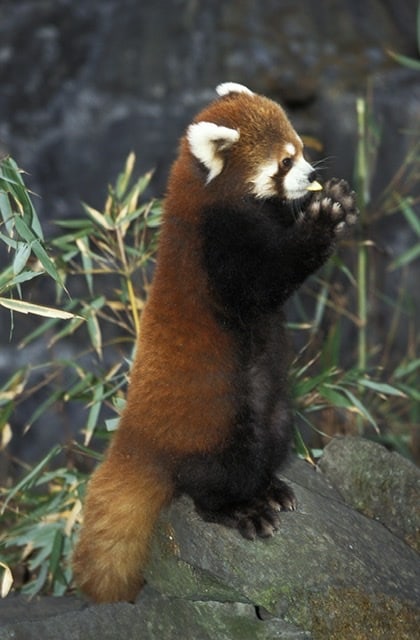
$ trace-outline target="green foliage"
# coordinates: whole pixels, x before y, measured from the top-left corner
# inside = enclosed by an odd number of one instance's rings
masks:
[[[45,244],[42,229],[37,214],[23,180],[20,171],[12,158],[4,158],[0,164],[0,215],[3,223],[0,227],[0,239],[4,244],[13,257],[10,265],[0,273],[0,305],[14,311],[64,319],[72,318],[72,314],[64,311],[30,303],[21,299],[16,300],[14,295],[22,296],[21,285],[30,281],[46,272],[59,286],[63,286],[60,275],[53,260],[48,254]]]
[[[320,275],[310,281],[306,291],[315,299],[311,318],[302,304],[298,309],[301,317],[300,328],[310,334],[293,367],[294,395],[298,416],[325,437],[324,426],[326,412],[332,412],[335,429],[341,424],[343,433],[363,433],[393,447],[404,455],[409,455],[410,427],[420,423],[420,394],[418,390],[419,370],[419,340],[409,294],[405,287],[405,277],[409,267],[420,254],[420,222],[412,193],[418,183],[420,174],[420,144],[414,135],[411,149],[385,191],[376,201],[372,201],[371,190],[380,138],[380,131],[374,119],[372,106],[361,98],[357,102],[358,138],[355,172],[355,178],[360,214],[358,237],[346,240],[348,256],[355,256],[354,276],[339,258],[332,259]],[[388,262],[389,273],[398,269],[402,272],[398,299],[389,300],[378,288],[373,253],[376,249],[374,242],[370,240],[371,224],[388,216],[399,216],[402,224],[406,223],[417,239],[413,245],[396,258]],[[387,317],[388,331],[384,343],[378,347],[369,330],[369,318],[375,299],[388,307]],[[410,327],[400,330],[407,334],[407,352],[402,361],[395,364],[391,357],[400,326]],[[296,441],[298,452],[307,459],[311,459],[310,453],[298,434]],[[344,336],[349,334],[349,323],[351,333],[356,336],[357,351],[353,352],[345,342]]]
[[[418,71],[420,70],[420,61],[394,52],[392,51],[388,51],[388,54],[397,62],[401,65],[410,69]],[[418,52],[420,55],[420,3],[419,1],[417,11],[416,25],[417,35],[417,46]]]
[[[155,201],[141,201],[151,177],[150,172],[133,182],[134,155],[130,153],[123,171],[109,192],[102,212],[84,204],[84,217],[58,222],[61,233],[46,244],[36,213],[22,179],[21,173],[12,159],[7,158],[0,164],[0,212],[3,221],[0,227],[0,238],[11,255],[10,264],[0,272],[0,305],[11,310],[12,326],[15,312],[32,313],[47,317],[21,340],[19,347],[24,349],[36,341],[61,354],[71,348],[71,357],[57,356],[35,365],[25,364],[0,386],[0,431],[3,450],[13,436],[11,421],[16,408],[44,388],[47,392],[27,420],[25,430],[44,417],[50,407],[77,403],[86,409],[83,445],[72,444],[65,447],[56,447],[11,490],[0,488],[2,499],[0,542],[0,566],[3,570],[3,593],[11,587],[8,566],[24,566],[29,575],[22,590],[32,595],[40,591],[61,595],[69,588],[71,573],[68,559],[77,525],[86,476],[76,469],[77,458],[98,459],[97,451],[89,447],[94,434],[101,438],[108,436],[101,426],[107,416],[110,430],[114,428],[123,404],[131,353],[139,328],[139,320],[148,284],[148,273],[156,251],[156,231],[160,222],[160,204]],[[26,302],[24,284],[43,275],[55,284],[55,306],[48,307]],[[58,454],[67,456],[68,466],[50,472],[50,463],[61,464]],[[84,345],[78,352],[77,344]]]
[[[9,564],[18,565],[23,561],[30,577],[20,590],[27,595],[34,595],[43,589],[54,595],[62,595],[69,589],[71,578],[71,569],[67,560],[71,552],[75,530],[75,523],[81,510],[81,499],[86,477],[78,471],[64,468],[48,473],[47,466],[61,451],[61,447],[54,447],[43,460],[39,463],[9,492],[3,505],[2,512],[7,514],[9,535],[3,537],[3,546],[5,555]]]

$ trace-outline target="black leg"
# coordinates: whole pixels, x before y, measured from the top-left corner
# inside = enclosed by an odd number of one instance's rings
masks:
[[[191,456],[180,464],[176,477],[177,491],[186,493],[193,498],[197,511],[206,521],[219,523],[238,530],[244,538],[267,537],[272,536],[279,524],[279,512],[283,510],[295,510],[296,500],[292,489],[284,482],[276,478],[275,472],[287,457],[289,435],[275,439],[264,429],[265,438],[258,438],[258,430],[251,439],[249,432],[235,439],[235,443],[218,454],[195,456]]]

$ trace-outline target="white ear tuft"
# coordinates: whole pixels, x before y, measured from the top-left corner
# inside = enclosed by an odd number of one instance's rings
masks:
[[[222,97],[231,93],[245,93],[249,95],[254,95],[252,91],[245,86],[241,84],[233,82],[227,82],[220,84],[216,87],[216,91],[218,95]]]
[[[187,137],[191,151],[196,158],[205,165],[209,172],[207,179],[207,184],[218,175],[222,172],[224,162],[219,152],[227,149],[239,140],[240,134],[238,130],[218,125],[211,122],[203,121],[190,125],[187,131]]]

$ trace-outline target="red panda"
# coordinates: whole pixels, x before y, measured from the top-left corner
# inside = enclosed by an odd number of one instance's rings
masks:
[[[333,179],[321,187],[312,166],[303,158],[303,144],[280,105],[235,83],[224,83],[217,88],[219,97],[198,115],[185,133],[169,179],[153,285],[144,313],[124,413],[105,459],[91,478],[84,507],[84,521],[73,559],[75,579],[81,590],[95,602],[134,600],[143,583],[142,570],[146,562],[150,537],[160,510],[181,492],[190,495],[203,519],[236,528],[247,539],[272,536],[279,524],[279,510],[294,510],[296,502],[293,491],[275,475],[288,457],[293,419],[287,392],[288,359],[282,307],[291,294],[331,256],[339,233],[356,220],[355,196],[345,181]]]

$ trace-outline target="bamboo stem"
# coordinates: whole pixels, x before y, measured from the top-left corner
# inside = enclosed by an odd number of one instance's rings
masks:
[[[357,270],[358,292],[357,300],[358,308],[358,314],[360,322],[358,334],[358,368],[360,372],[365,372],[367,367],[367,343],[368,289],[367,276],[368,262],[367,247],[365,242],[366,214],[366,208],[370,198],[369,186],[369,172],[367,154],[366,107],[366,101],[362,98],[358,98],[356,102],[358,130],[358,140],[356,170],[356,180],[360,217],[361,239],[358,246],[358,261]]]

